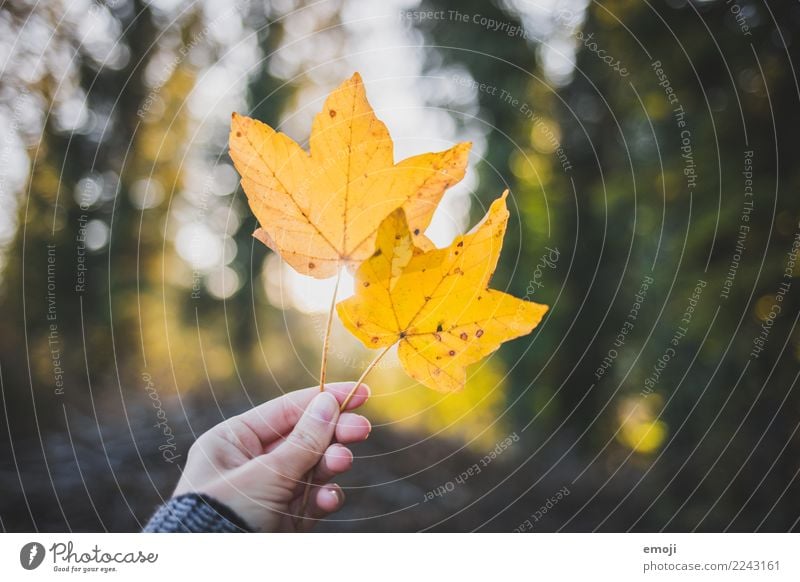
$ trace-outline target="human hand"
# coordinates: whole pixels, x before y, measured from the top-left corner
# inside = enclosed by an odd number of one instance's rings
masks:
[[[310,529],[321,518],[339,509],[344,501],[344,493],[338,485],[329,483],[332,478],[350,469],[353,461],[353,453],[344,445],[365,440],[371,431],[371,425],[365,417],[348,412],[339,413],[339,407],[354,386],[353,382],[326,384],[324,393],[314,387],[285,394],[219,424],[200,436],[189,451],[185,468],[174,494],[196,493],[208,495],[227,505],[257,531],[290,531]],[[306,474],[314,467],[313,482],[306,513],[310,519],[295,520],[301,509]],[[361,406],[369,396],[369,388],[362,383],[348,404],[347,411]]]

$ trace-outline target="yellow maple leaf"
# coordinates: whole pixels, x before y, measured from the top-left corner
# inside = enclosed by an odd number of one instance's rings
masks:
[[[344,326],[369,348],[386,348],[399,342],[398,357],[409,375],[423,384],[440,391],[454,391],[462,388],[466,378],[466,366],[495,351],[503,342],[529,333],[540,322],[548,307],[488,288],[500,252],[509,214],[506,205],[507,190],[502,197],[493,202],[485,218],[470,233],[457,237],[451,245],[443,249],[424,250],[415,243],[402,208],[394,212],[380,225],[374,255],[363,262],[356,274],[356,294],[336,306]]]
[[[400,206],[405,209],[410,226],[422,245],[429,244],[423,234],[445,190],[463,178],[471,143],[461,143],[445,151],[414,156],[395,164],[392,140],[386,127],[375,115],[368,101],[360,74],[356,73],[328,96],[320,113],[315,116],[312,127],[309,153],[286,135],[257,120],[233,113],[230,135],[230,153],[252,210],[261,226],[253,235],[278,253],[298,272],[318,278],[333,276],[342,265],[353,270],[373,253],[377,230],[383,219]]]

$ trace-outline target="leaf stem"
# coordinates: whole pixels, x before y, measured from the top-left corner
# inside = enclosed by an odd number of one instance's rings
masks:
[[[394,344],[388,346],[374,358],[361,375],[340,406],[340,412],[343,412],[368,374],[372,371]],[[304,480],[305,484],[304,490],[299,513],[295,518],[295,530],[300,531],[306,519],[306,512],[312,485],[314,468],[312,468],[307,474]]]
[[[377,355],[367,367],[364,371],[361,376],[350,391],[340,406],[340,412],[344,411],[357,390],[361,385],[368,374],[380,361],[394,344],[391,344],[385,348],[382,352]]]
[[[341,268],[337,273],[337,277],[332,295],[331,302],[328,314],[323,343],[319,380],[320,392],[324,391],[327,368],[327,363],[330,339],[337,295],[341,279]],[[312,467],[308,472],[304,478],[305,485],[299,513],[295,518],[295,528],[299,529],[305,519],[305,514],[307,509],[313,478],[314,468]]]
[[[320,376],[320,391],[324,390],[326,375],[327,363],[329,347],[329,343],[334,315],[337,296],[341,278],[341,268],[337,273],[336,283],[333,292],[325,330],[321,359]]]

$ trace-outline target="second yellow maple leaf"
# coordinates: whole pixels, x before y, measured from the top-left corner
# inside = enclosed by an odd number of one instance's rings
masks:
[[[454,391],[462,388],[466,378],[466,366],[493,352],[504,342],[528,333],[537,326],[548,309],[546,305],[520,299],[488,287],[499,257],[508,218],[505,194],[493,203],[484,220],[469,233],[458,237],[448,248],[425,250],[416,245],[403,210],[396,211],[385,220],[378,233],[375,253],[357,270],[355,295],[336,306],[344,326],[370,348],[386,348],[399,342],[398,357],[409,375],[423,384],[441,391]]]

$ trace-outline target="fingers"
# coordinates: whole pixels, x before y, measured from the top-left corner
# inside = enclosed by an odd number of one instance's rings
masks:
[[[352,413],[340,413],[335,432],[335,439],[338,443],[345,444],[357,443],[366,440],[371,432],[371,423],[363,416]],[[263,452],[268,453],[281,445],[281,441],[277,440],[264,447]]]
[[[368,420],[362,416],[350,413],[343,413],[339,417],[335,430],[336,443],[327,448],[315,470],[314,481],[318,483],[323,483],[342,473],[347,471],[353,466],[353,453],[344,444],[364,441],[369,435],[371,426]]]
[[[335,433],[336,439],[339,443],[348,444],[364,441],[369,435],[372,429],[370,422],[363,416],[352,413],[342,413],[337,423]]]
[[[312,518],[317,519],[321,518],[341,508],[344,503],[345,498],[344,493],[337,484],[329,484],[316,487],[312,491],[309,513]]]
[[[285,440],[266,456],[270,466],[279,476],[295,483],[300,481],[309,470],[316,465],[320,458],[329,446],[334,435],[337,420],[339,416],[338,403],[337,399],[329,392],[323,392],[317,394],[310,403],[292,431]]]
[[[276,439],[289,433],[298,421],[309,404],[320,392],[319,387],[312,387],[289,393],[264,403],[237,416],[236,419],[246,424],[251,431],[257,435],[264,447]],[[343,402],[355,384],[354,382],[327,383],[324,391],[334,395],[339,405]],[[347,410],[352,410],[364,404],[370,395],[369,386],[361,384],[348,404]]]
[[[325,391],[330,392],[335,396],[340,406],[341,405],[355,385],[355,382],[338,382],[334,383],[326,384]],[[362,383],[358,388],[351,399],[348,403],[346,410],[352,410],[364,404],[370,395],[370,390],[368,386]]]
[[[325,483],[334,477],[349,470],[352,466],[353,462],[353,453],[346,447],[340,444],[332,444],[325,452],[315,470],[314,477],[314,481],[318,483]]]
[[[308,518],[303,520],[302,527],[305,531],[311,529],[315,524],[315,520],[319,520],[340,509],[344,503],[345,499],[344,493],[338,485],[334,484],[321,485],[313,486],[310,494],[308,510],[306,514]]]

